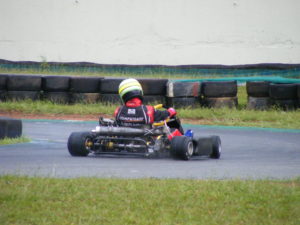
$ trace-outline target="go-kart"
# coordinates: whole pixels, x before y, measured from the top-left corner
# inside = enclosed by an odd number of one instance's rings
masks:
[[[163,121],[154,123],[150,125],[139,128],[123,127],[117,125],[115,120],[107,119],[100,117],[98,126],[93,130],[89,132],[74,132],[69,136],[68,143],[68,147],[69,153],[73,156],[86,156],[90,153],[99,154],[140,155],[148,157],[158,157],[164,155],[169,155],[177,159],[188,160],[194,156],[201,156],[205,155],[216,159],[220,158],[221,150],[221,140],[219,136],[214,136],[194,138],[192,130],[189,130],[184,133],[179,119],[175,117],[169,118]],[[177,133],[173,131],[177,129],[177,130],[181,136],[175,136],[172,134]],[[158,105],[154,107],[158,109],[163,107],[163,105]]]

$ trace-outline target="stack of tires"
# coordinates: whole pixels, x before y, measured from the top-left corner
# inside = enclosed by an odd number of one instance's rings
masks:
[[[143,89],[144,95],[144,104],[166,104],[166,87],[168,80],[166,79],[138,79],[139,83],[140,82]]]
[[[56,103],[63,104],[67,104],[70,102],[69,85],[70,81],[70,77],[66,76],[44,76],[42,79],[43,99],[46,100]]]
[[[286,84],[280,83],[282,84],[271,83],[269,89],[269,93],[273,106],[277,107],[284,110],[292,110],[296,109],[298,104],[297,95],[297,84]]]
[[[136,79],[140,82],[143,89],[144,95],[144,104],[159,103],[165,104],[166,84],[168,80],[166,79]],[[105,78],[101,80],[100,84],[101,102],[105,104],[120,104],[122,103],[118,93],[118,89],[119,85],[124,79],[125,78]]]
[[[11,101],[26,100],[26,99],[35,100],[39,100],[40,96],[42,80],[41,76],[36,75],[11,75],[7,76],[7,99]]]
[[[0,117],[0,139],[9,138],[16,138],[21,136],[22,134],[22,122],[21,120],[4,117]]]
[[[191,82],[169,81],[167,84],[167,94],[166,92],[167,100],[167,106],[170,107],[180,108],[185,107],[189,107],[194,108],[198,106],[199,104],[199,98],[201,91],[201,83],[199,82]]]
[[[100,77],[71,77],[70,80],[70,94],[71,100],[70,98],[71,103],[96,103],[100,101],[100,83],[102,78]]]
[[[6,94],[7,92],[6,87],[7,75],[2,75],[1,73],[0,78],[0,102],[2,101],[6,101]]]
[[[300,108],[300,84],[297,84],[297,92],[298,104],[298,108]]]
[[[125,79],[123,78],[104,78],[100,83],[100,92],[101,96],[100,97],[100,101],[104,104],[121,104],[121,100],[118,94],[118,90],[119,84]]]
[[[201,105],[205,107],[216,108],[220,108],[224,107],[233,108],[237,107],[238,103],[237,92],[237,82],[235,81],[204,81],[206,82],[202,82],[201,93],[202,93],[201,104]]]
[[[269,94],[269,92],[270,82],[266,81],[251,81],[246,83],[246,89],[248,97],[247,108],[251,110],[268,110],[271,105],[271,100]]]

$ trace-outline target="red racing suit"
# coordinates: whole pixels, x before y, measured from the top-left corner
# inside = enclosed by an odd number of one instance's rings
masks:
[[[119,126],[136,127],[140,127],[144,125],[150,124],[150,126],[154,122],[156,122],[164,120],[171,115],[170,114],[166,109],[165,111],[155,110],[153,106],[147,106],[143,105],[141,100],[138,98],[133,98],[125,103],[125,105],[121,106],[116,109],[114,114],[116,121]]]
[[[142,100],[138,98],[133,98],[125,103],[125,105],[119,107],[115,110],[114,114],[117,125],[121,126],[132,127],[141,127],[145,125],[150,125],[154,122],[158,122],[166,119],[167,117],[176,115],[176,111],[173,109],[169,111],[167,110],[163,111],[157,110],[152,106],[146,106],[142,104]],[[171,140],[175,136],[179,136],[183,135],[183,128],[182,128],[179,120],[176,120],[174,128],[171,128],[171,133],[167,136]]]

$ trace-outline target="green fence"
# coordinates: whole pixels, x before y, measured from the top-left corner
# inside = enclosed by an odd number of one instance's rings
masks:
[[[256,79],[261,79],[258,77],[268,77],[273,81],[275,78],[279,82],[296,82],[292,80],[288,81],[281,80],[281,78],[300,78],[300,64],[263,64],[241,65],[230,66],[220,65],[182,65],[178,66],[156,65],[119,65],[99,64],[84,62],[67,63],[51,62],[47,62],[15,61],[1,60],[0,58],[0,70],[4,71],[8,70],[32,71],[36,73],[46,73],[69,74],[73,73],[78,74],[91,74],[107,76],[114,75],[136,76],[142,74],[145,76],[168,76],[168,78],[187,78],[191,79],[204,78],[226,78],[231,79],[235,76],[235,79],[242,78],[241,82],[245,81],[247,77],[251,77],[256,76]]]

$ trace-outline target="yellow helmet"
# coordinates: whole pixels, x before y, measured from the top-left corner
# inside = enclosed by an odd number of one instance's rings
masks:
[[[143,92],[141,84],[135,79],[131,78],[130,78],[122,81],[119,86],[119,94],[123,102],[125,103],[129,100],[135,97],[137,97],[143,100]]]

